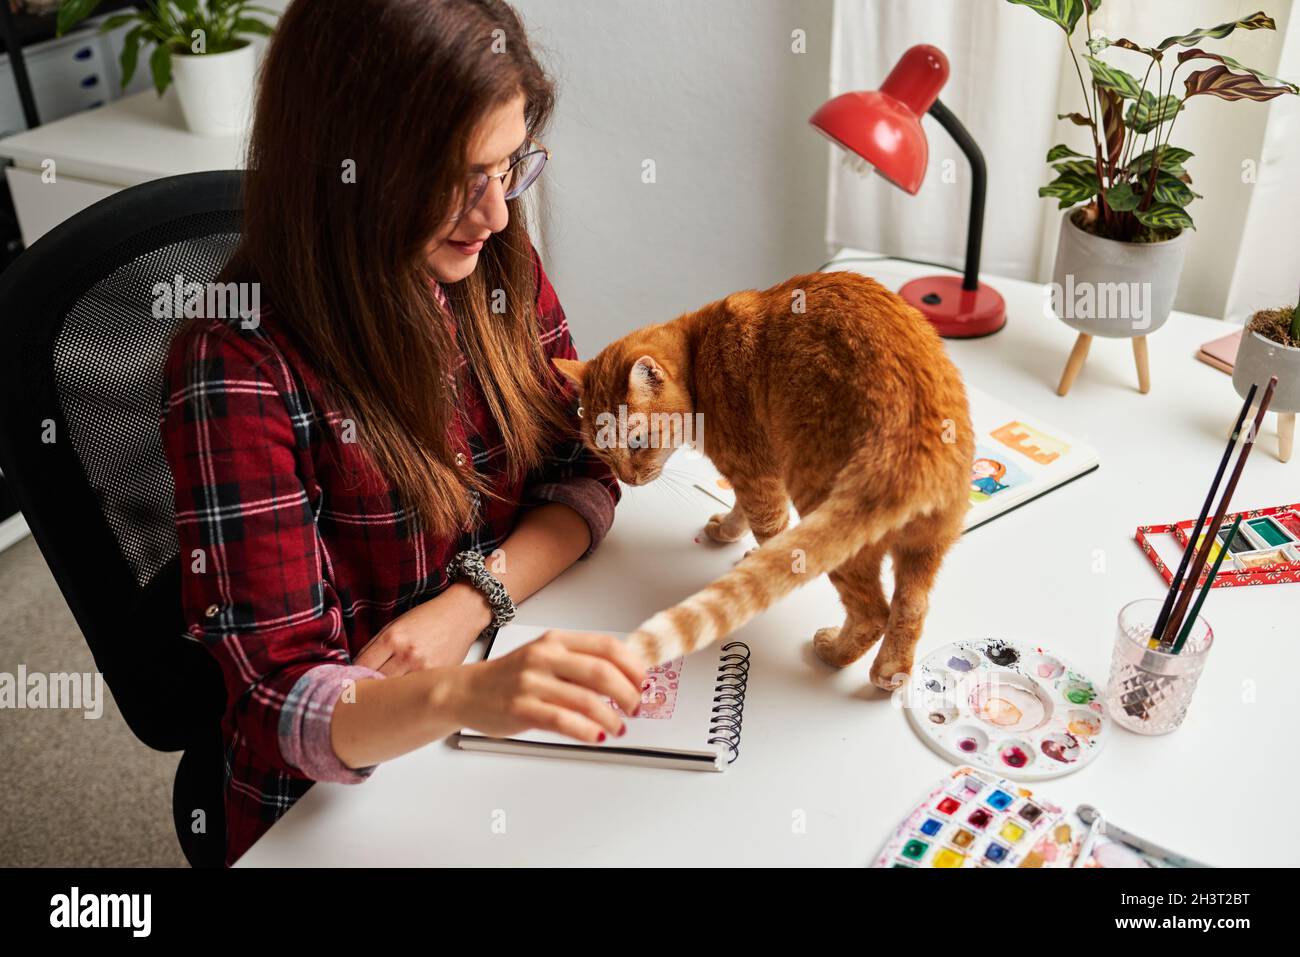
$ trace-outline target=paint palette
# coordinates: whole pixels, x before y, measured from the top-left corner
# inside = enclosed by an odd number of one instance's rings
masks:
[[[1300,516],[1292,509],[1271,514],[1245,515],[1233,541],[1227,541],[1232,531],[1233,520],[1227,520],[1219,529],[1211,546],[1210,561],[1216,560],[1220,550],[1226,547],[1228,552],[1221,570],[1242,572],[1300,562]],[[1185,547],[1190,537],[1192,523],[1179,523],[1175,529],[1175,537]]]
[[[916,732],[939,754],[958,763],[970,763],[1024,780],[1040,780],[1068,774],[1094,760],[1110,734],[1110,720],[1101,702],[1101,688],[1043,647],[1024,647],[998,638],[952,643],[929,655],[915,670],[906,688],[906,713]]]
[[[940,783],[894,832],[875,861],[874,867],[971,868],[1064,867],[1072,864],[1080,841],[1079,828],[1060,807],[1038,799],[1031,792],[1007,780],[970,767],[960,767]]]
[[[1083,804],[1071,814],[1010,780],[970,767],[959,767],[943,779],[894,831],[872,865],[879,868],[1149,868],[1206,866],[1118,828],[1093,807]]]
[[[1287,505],[1241,512],[1242,522],[1233,541],[1228,541],[1237,512],[1226,515],[1223,525],[1216,530],[1208,561],[1212,563],[1223,549],[1227,550],[1221,569],[1211,585],[1215,588],[1249,585],[1300,582],[1300,505]],[[1169,534],[1177,544],[1179,555],[1188,544],[1195,522],[1186,520],[1178,523],[1139,527],[1134,538],[1168,584],[1173,581],[1173,571],[1152,539]]]

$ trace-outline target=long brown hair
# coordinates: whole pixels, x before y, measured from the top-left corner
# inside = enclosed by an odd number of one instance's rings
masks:
[[[470,489],[487,490],[482,476],[455,465],[450,428],[456,396],[445,387],[457,348],[434,296],[427,247],[469,176],[469,151],[476,124],[493,109],[523,93],[527,128],[535,135],[545,126],[554,102],[554,88],[534,57],[516,12],[499,0],[293,0],[281,19],[262,66],[245,178],[243,238],[226,273],[261,283],[275,316],[339,407],[355,420],[358,441],[424,528],[450,535],[472,518]],[[537,464],[566,422],[544,382],[549,370],[537,337],[535,274],[521,199],[509,201],[509,226],[486,240],[471,276],[445,288],[464,352],[475,372],[504,441],[509,470],[516,478]],[[505,293],[505,314],[489,309],[495,289]]]

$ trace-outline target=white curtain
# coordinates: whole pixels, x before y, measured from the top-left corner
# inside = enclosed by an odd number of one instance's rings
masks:
[[[1037,187],[1051,178],[1043,157],[1052,144],[1063,142],[1088,153],[1091,149],[1087,131],[1056,119],[1057,114],[1080,109],[1081,91],[1060,29],[1027,8],[998,0],[836,0],[831,62],[831,93],[877,88],[903,51],[915,43],[933,43],[948,55],[952,74],[940,97],[971,131],[989,167],[982,272],[1042,282],[1050,275],[1060,215],[1055,202],[1037,197]],[[1300,204],[1300,97],[1287,95],[1265,103],[1198,97],[1179,117],[1173,141],[1197,154],[1189,164],[1195,190],[1205,195],[1188,209],[1196,220],[1176,307],[1184,311],[1240,321],[1256,308],[1294,301],[1300,281],[1300,244],[1296,237]],[[826,241],[832,249],[849,246],[961,266],[969,200],[969,166],[946,132],[929,116],[923,122],[930,146],[929,170],[919,195],[911,197],[876,175],[864,180],[843,166],[840,150],[832,148]],[[1276,19],[1279,31],[1237,31],[1228,38],[1206,42],[1205,47],[1287,80],[1300,81],[1300,21],[1293,0],[1105,0],[1093,18],[1094,33],[1154,43],[1166,36],[1247,16],[1261,7]],[[1102,58],[1141,77],[1141,62],[1134,53],[1107,51]],[[1075,52],[1084,53],[1082,26],[1075,33]]]
[[[1296,303],[1300,293],[1300,115],[1300,97],[1282,96],[1270,102],[1262,151],[1254,177],[1242,241],[1236,261],[1227,300],[1226,319],[1243,323],[1254,311]],[[1300,83],[1300,20],[1293,5],[1277,75]]]
[[[913,44],[930,43],[942,49],[950,61],[951,75],[940,96],[978,142],[989,168],[981,271],[1019,278],[1036,278],[1044,227],[1056,208],[1036,195],[1046,153],[1055,141],[1062,32],[1029,10],[997,0],[836,0],[831,59],[831,93],[877,88],[902,53]],[[962,266],[970,199],[970,167],[960,149],[931,116],[922,120],[929,144],[929,164],[924,185],[913,197],[876,175],[864,180],[841,163],[842,150],[831,149],[827,240],[832,248],[849,246]]]

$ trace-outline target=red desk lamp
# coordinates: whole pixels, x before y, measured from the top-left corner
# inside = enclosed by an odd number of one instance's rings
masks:
[[[814,113],[809,122],[834,143],[864,161],[863,172],[874,169],[909,194],[916,195],[923,181],[928,159],[928,143],[920,119],[927,111],[946,129],[965,154],[972,167],[971,203],[964,276],[927,276],[906,283],[898,293],[925,315],[945,338],[963,338],[992,334],[1002,328],[1006,320],[1004,298],[994,289],[978,280],[987,174],[983,155],[965,127],[936,97],[949,76],[948,60],[941,50],[931,45],[916,45],[907,50],[877,91],[847,92],[828,101]]]

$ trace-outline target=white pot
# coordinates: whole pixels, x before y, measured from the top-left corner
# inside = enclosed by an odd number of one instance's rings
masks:
[[[1149,335],[1163,325],[1170,314],[1181,275],[1188,232],[1186,228],[1175,238],[1155,243],[1129,243],[1098,237],[1077,227],[1072,220],[1073,210],[1067,210],[1062,217],[1053,277],[1052,308],[1057,317],[1077,331],[1095,336],[1125,338]]]
[[[1279,378],[1270,406],[1270,411],[1281,413],[1300,412],[1300,349],[1286,346],[1265,337],[1256,332],[1244,331],[1234,364],[1233,386],[1244,399],[1252,383],[1258,385],[1257,397],[1261,395],[1271,376],[1275,375]]]
[[[228,52],[200,54],[172,54],[171,61],[173,79],[188,128],[198,134],[218,136],[238,135],[244,132],[249,118],[256,66],[254,48],[247,41],[244,46]]]

